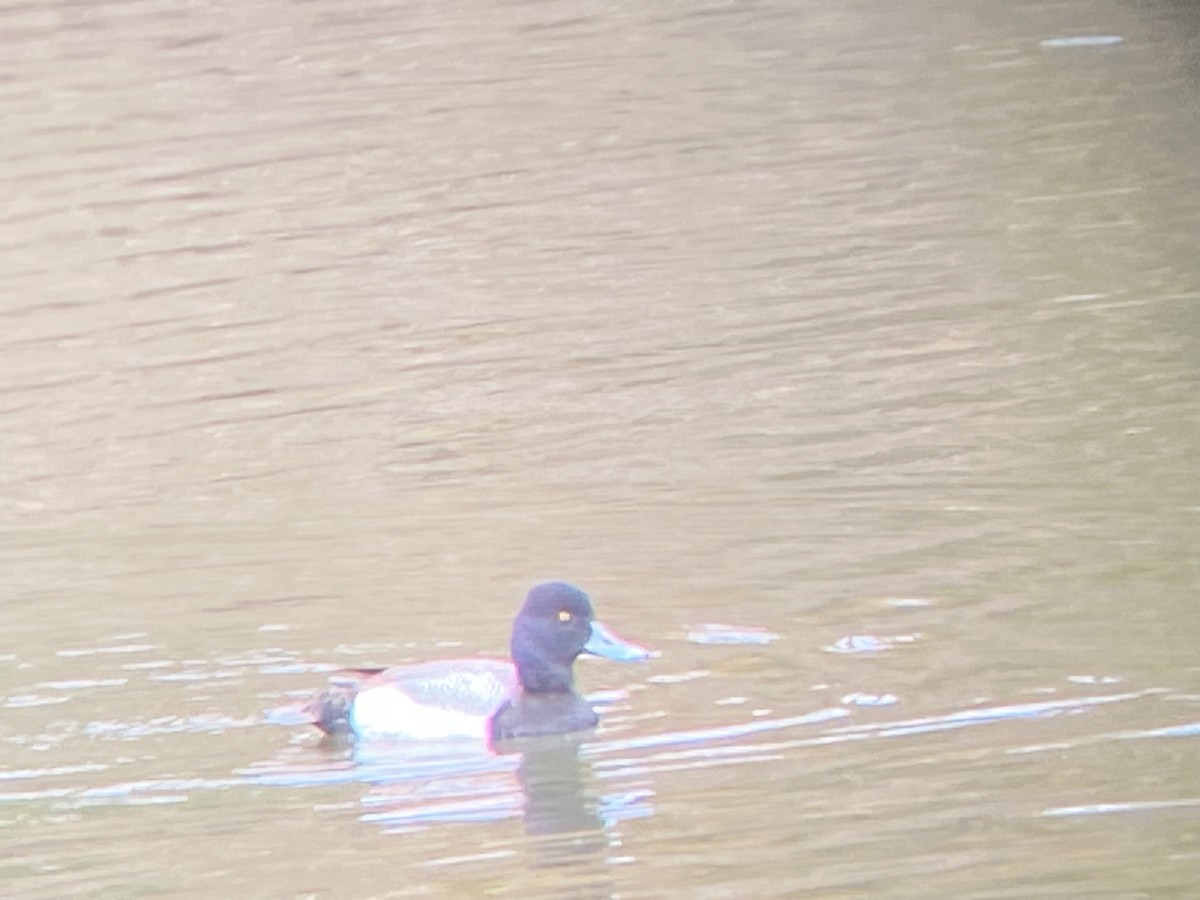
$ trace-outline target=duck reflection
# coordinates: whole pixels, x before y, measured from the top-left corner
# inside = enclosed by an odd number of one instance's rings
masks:
[[[293,746],[270,762],[240,773],[258,782],[297,787],[358,783],[370,786],[361,798],[361,820],[395,835],[438,825],[522,819],[533,867],[608,866],[618,839],[613,829],[622,820],[649,815],[649,791],[624,789],[606,794],[593,769],[585,735],[573,734],[508,740],[490,749],[475,742],[365,742],[358,744],[330,737],[316,747]]]
[[[534,844],[539,865],[560,865],[585,857],[603,858],[609,846],[599,798],[590,795],[586,767],[580,755],[581,740],[569,738],[526,740],[516,774],[523,796],[523,818],[525,834],[539,840]]]

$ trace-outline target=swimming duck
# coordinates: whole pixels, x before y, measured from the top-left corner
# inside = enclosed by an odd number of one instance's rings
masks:
[[[619,661],[641,661],[651,654],[646,648],[624,641],[595,619],[590,597],[575,585],[557,581],[535,585],[514,620],[510,645],[512,661],[493,659],[453,659],[381,669],[342,670],[333,680],[333,686],[306,707],[307,718],[328,734],[351,734],[360,738],[400,738],[430,740],[460,737],[480,737],[495,741],[510,738],[565,733],[592,728],[599,720],[594,710],[574,689],[572,665],[579,654],[588,653]]]

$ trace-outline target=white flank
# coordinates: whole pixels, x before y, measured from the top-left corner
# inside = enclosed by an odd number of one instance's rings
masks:
[[[428,741],[449,738],[466,738],[485,739],[487,731],[487,719],[476,715],[417,704],[402,691],[391,685],[381,685],[365,689],[356,695],[350,714],[351,728],[361,738],[398,738]]]

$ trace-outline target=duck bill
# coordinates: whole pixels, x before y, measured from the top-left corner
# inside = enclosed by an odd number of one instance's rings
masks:
[[[592,621],[591,626],[591,636],[582,648],[585,652],[617,661],[626,662],[646,660],[652,654],[648,649],[624,640],[597,621]]]

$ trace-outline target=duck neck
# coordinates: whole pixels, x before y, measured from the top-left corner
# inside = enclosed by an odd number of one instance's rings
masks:
[[[569,693],[573,691],[573,677],[569,663],[565,665],[557,661],[546,659],[537,655],[517,660],[518,676],[525,692],[542,694],[561,693]]]

